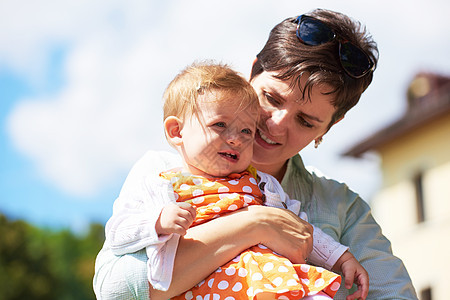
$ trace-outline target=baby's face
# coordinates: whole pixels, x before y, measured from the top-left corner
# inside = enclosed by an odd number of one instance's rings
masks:
[[[257,107],[239,107],[239,102],[235,95],[229,93],[225,94],[215,91],[209,91],[199,97],[197,109],[198,113],[193,115],[185,120],[181,131],[181,135],[183,140],[182,153],[185,162],[185,166],[193,174],[198,175],[220,177],[229,175],[231,173],[242,172],[248,167],[252,159],[253,153],[253,144],[258,116],[258,111]]]

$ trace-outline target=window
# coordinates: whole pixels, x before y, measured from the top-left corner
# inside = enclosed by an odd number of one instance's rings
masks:
[[[420,300],[432,300],[432,291],[430,287],[427,288],[423,289],[422,289],[420,293]]]
[[[413,181],[415,189],[416,200],[417,216],[417,222],[420,223],[425,221],[424,199],[423,186],[423,173],[421,172],[414,177]]]

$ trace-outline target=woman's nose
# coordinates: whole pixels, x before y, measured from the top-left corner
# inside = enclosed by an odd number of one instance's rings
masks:
[[[281,135],[284,131],[286,127],[288,124],[287,111],[285,110],[274,110],[266,121],[266,125],[268,129],[270,134],[275,136],[277,135]]]

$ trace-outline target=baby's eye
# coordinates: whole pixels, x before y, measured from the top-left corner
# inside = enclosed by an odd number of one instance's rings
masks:
[[[243,129],[241,131],[242,133],[251,135],[252,134],[252,130],[248,128]]]
[[[226,126],[225,122],[218,122],[213,125],[215,126],[220,127],[224,127],[222,128],[226,127]]]

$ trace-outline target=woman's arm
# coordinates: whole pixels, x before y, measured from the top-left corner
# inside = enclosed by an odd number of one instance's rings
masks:
[[[244,250],[254,245],[261,243],[289,259],[294,263],[304,263],[312,248],[312,226],[288,210],[259,206],[251,206],[189,229],[186,235],[180,239],[175,259],[172,281],[169,290],[165,292],[151,289],[151,300],[166,299],[175,296],[194,286],[219,267],[235,257]]]
[[[413,285],[403,262],[392,253],[390,241],[383,235],[381,229],[372,216],[369,206],[360,198],[357,197],[352,205],[348,208],[346,222],[341,238],[341,242],[349,246],[352,253],[367,271],[370,277],[370,283],[368,299],[417,299]]]

